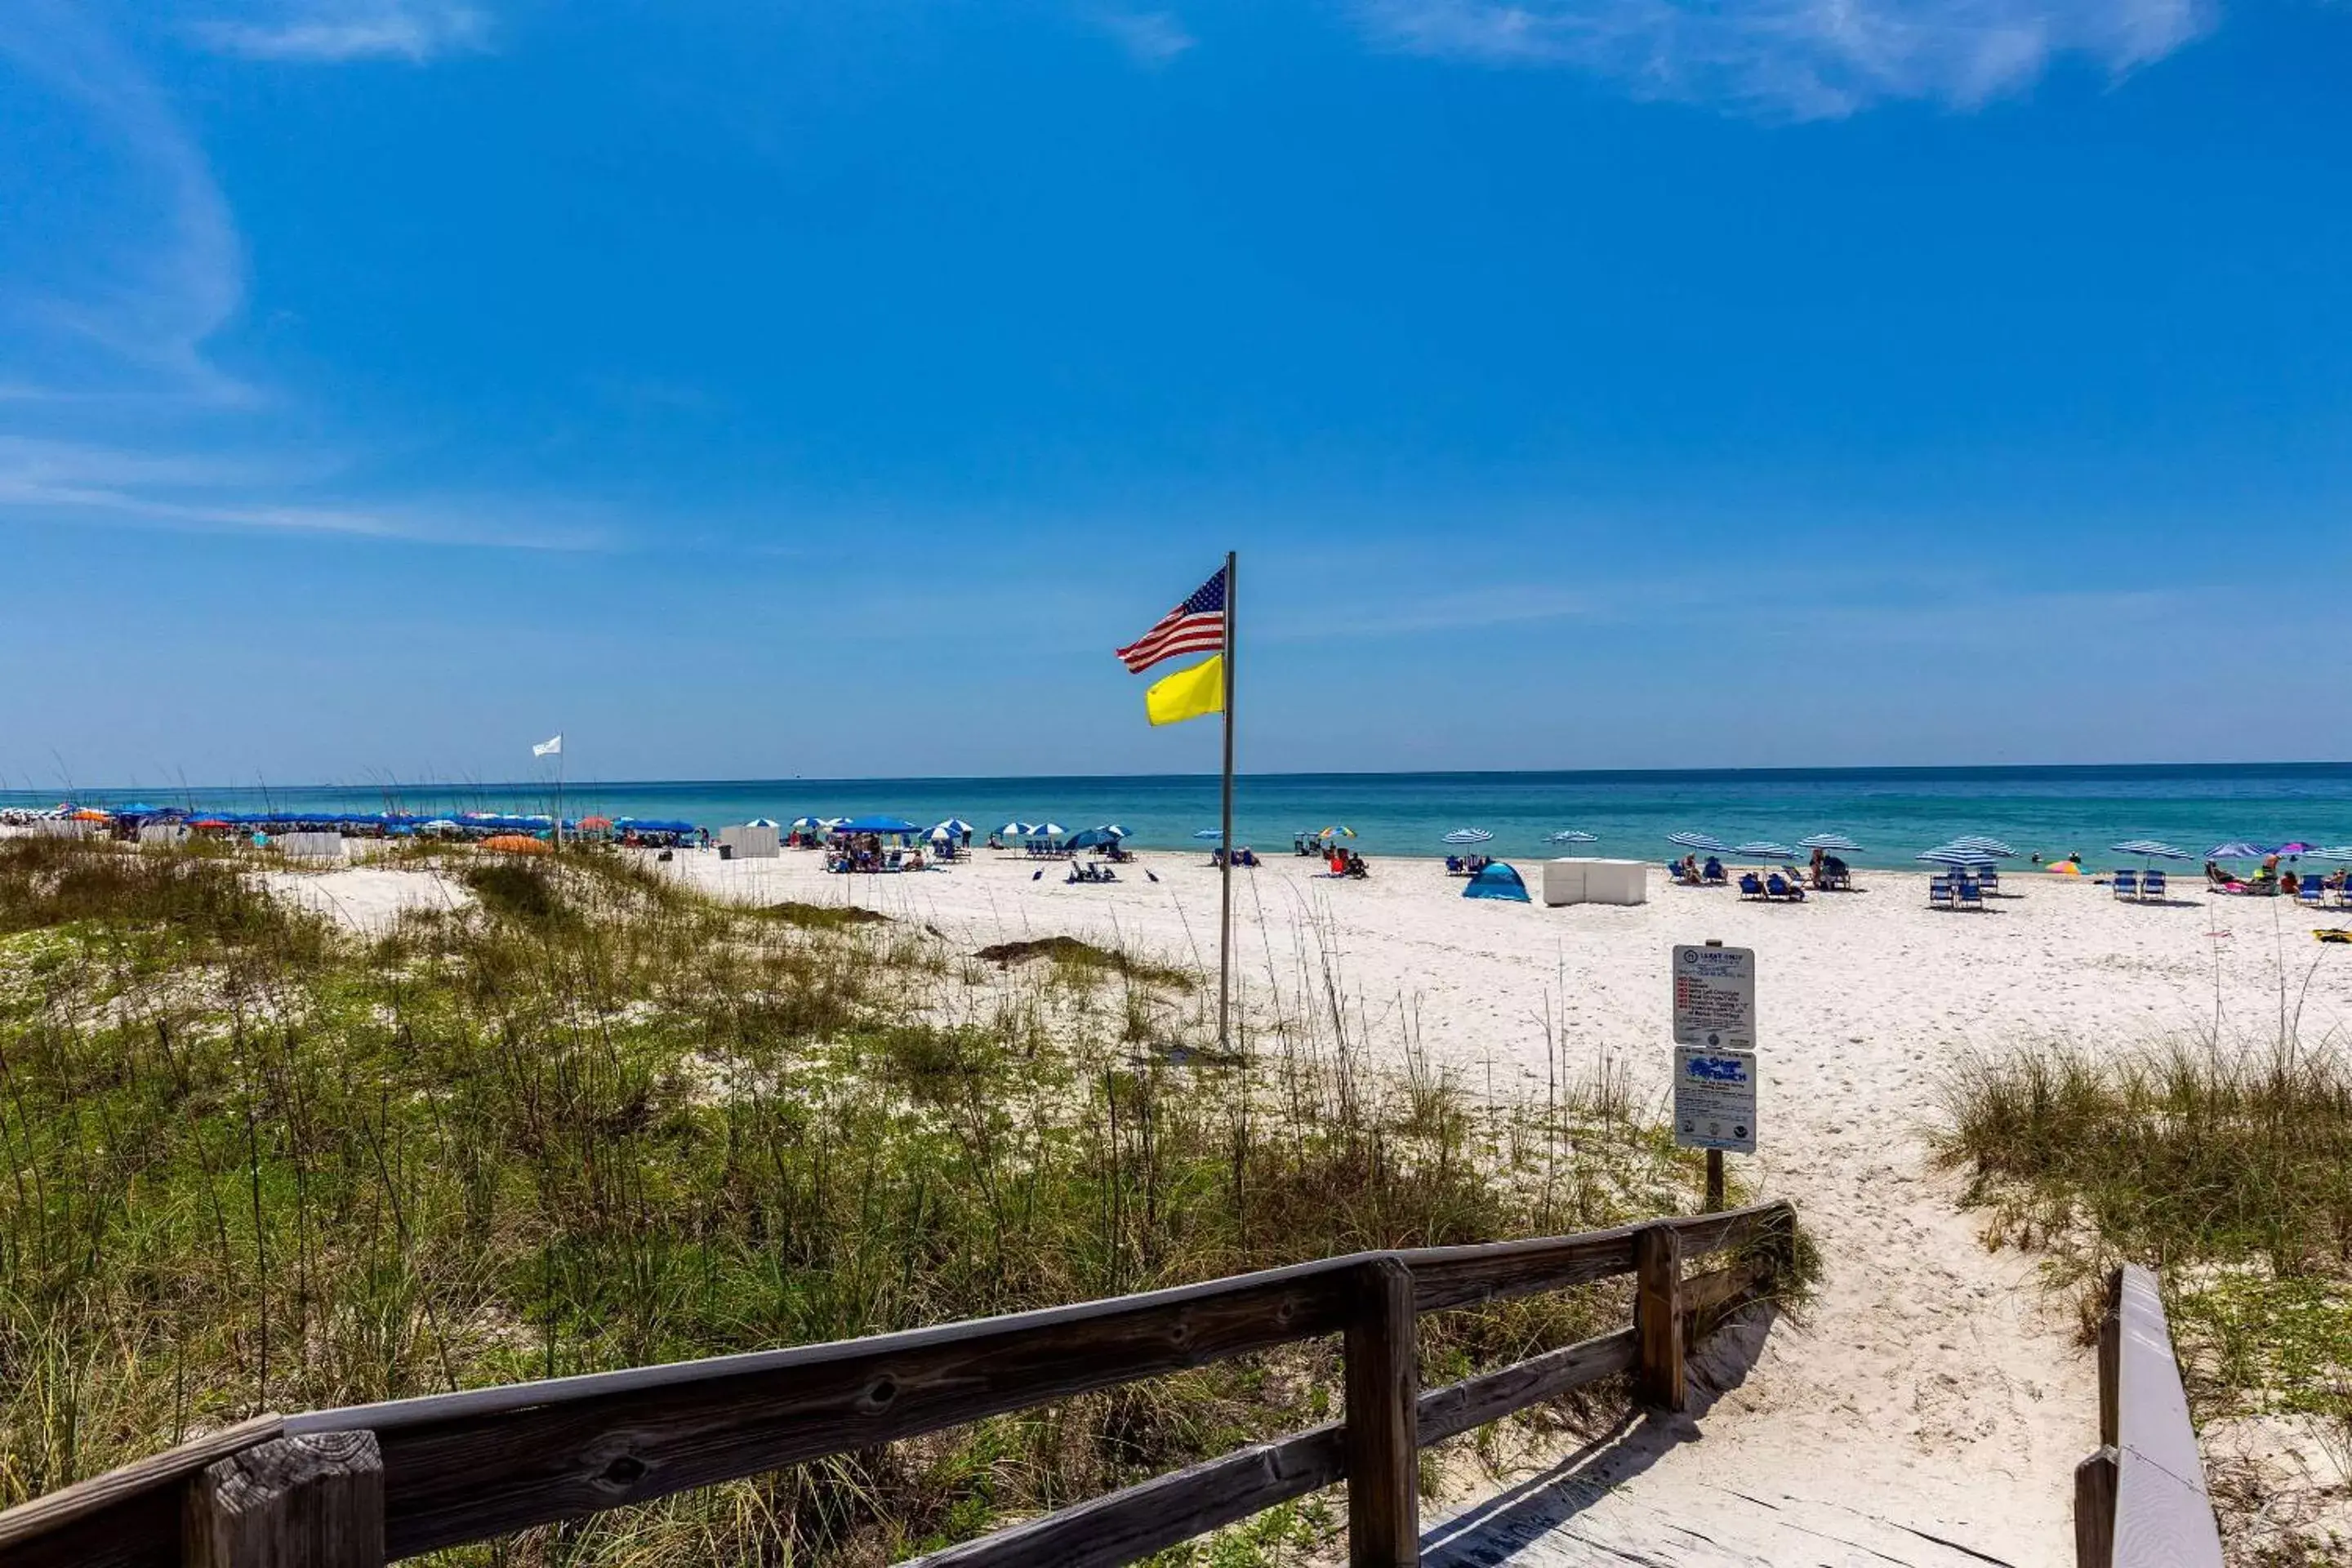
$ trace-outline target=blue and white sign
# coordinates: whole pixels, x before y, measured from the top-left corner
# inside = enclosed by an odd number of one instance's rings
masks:
[[[1727,1051],[1680,1047],[1676,1048],[1673,1110],[1676,1146],[1753,1153],[1757,1146],[1757,1057],[1752,1051]]]

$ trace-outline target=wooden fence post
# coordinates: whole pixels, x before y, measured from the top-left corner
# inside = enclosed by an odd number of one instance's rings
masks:
[[[1686,1404],[1680,1289],[1681,1245],[1679,1233],[1668,1225],[1647,1225],[1634,1233],[1636,1290],[1634,1322],[1636,1347],[1634,1375],[1636,1402],[1653,1410],[1681,1411]]]
[[[182,1560],[188,1568],[382,1568],[386,1561],[383,1474],[375,1434],[362,1429],[276,1439],[213,1463],[194,1478],[185,1493]]]
[[[1413,1279],[1409,1268],[1392,1257],[1382,1257],[1364,1266],[1359,1304],[1345,1330],[1345,1443],[1349,1536],[1349,1568],[1418,1568],[1417,1343]]]
[[[2113,1559],[2115,1513],[2119,1457],[2116,1448],[2105,1445],[2078,1464],[2074,1475],[2074,1518],[2077,1568],[2110,1568]]]

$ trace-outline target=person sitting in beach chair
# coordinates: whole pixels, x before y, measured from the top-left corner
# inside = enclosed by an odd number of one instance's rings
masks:
[[[1244,845],[1239,851],[1239,858],[1236,863],[1244,868],[1256,868],[1260,863],[1252,849]]]
[[[1761,900],[1767,897],[1766,888],[1762,880],[1754,872],[1746,872],[1739,877],[1738,886],[1740,898],[1744,900]]]
[[[2213,860],[2210,859],[2205,862],[2204,869],[2205,877],[2209,889],[2226,891],[2234,889],[2237,885],[2234,879]]]
[[[2279,891],[2284,896],[2291,898],[2299,896],[2302,879],[2295,870],[2291,868],[2281,870],[2278,879]]]
[[[1780,873],[1774,872],[1766,879],[1766,890],[1768,898],[1793,901],[1802,901],[1806,895],[1802,887],[1783,878]]]
[[[1357,879],[1369,879],[1369,865],[1360,852],[1349,850],[1347,861],[1347,875]]]
[[[1838,857],[1831,856],[1824,859],[1822,879],[1819,885],[1825,889],[1852,890],[1852,874],[1847,863]]]
[[[1725,868],[1717,858],[1710,856],[1705,864],[1702,872],[1702,879],[1705,885],[1724,885],[1728,880]]]

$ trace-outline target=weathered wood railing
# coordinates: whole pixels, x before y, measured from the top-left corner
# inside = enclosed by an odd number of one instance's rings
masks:
[[[362,1568],[838,1454],[1328,1333],[1343,1335],[1346,1420],[1178,1471],[931,1556],[928,1568],[1021,1563],[1122,1564],[1320,1488],[1347,1481],[1351,1564],[1387,1567],[1418,1562],[1417,1449],[1616,1372],[1632,1372],[1637,1398],[1652,1407],[1681,1408],[1685,1342],[1710,1319],[1770,1292],[1793,1259],[1795,1211],[1780,1203],[1559,1238],[1356,1255],[1162,1291],[851,1341],[253,1420],[0,1513],[0,1568]],[[1627,1328],[1426,1394],[1416,1386],[1416,1316],[1630,1273],[1636,1275],[1634,1320]],[[1731,1265],[1684,1279],[1683,1261],[1730,1250]]]
[[[2100,1448],[2080,1464],[2075,1472],[2075,1526],[2078,1568],[2222,1568],[2222,1550],[2196,1438],[2155,1275],[2142,1267],[2127,1264],[2112,1276],[2099,1339]]]

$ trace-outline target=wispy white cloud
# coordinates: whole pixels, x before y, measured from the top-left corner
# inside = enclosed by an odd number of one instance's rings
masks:
[[[1355,0],[1367,34],[1383,47],[1496,66],[1549,66],[1578,69],[1621,82],[1639,96],[1733,106],[1757,112],[1803,119],[1839,117],[1889,100],[1920,100],[1968,109],[2029,86],[2061,57],[2077,57],[2116,76],[2161,58],[2210,26],[2211,0]]]
[[[308,63],[336,63],[389,58],[420,64],[446,54],[480,49],[488,43],[488,20],[479,9],[453,0],[297,0],[276,6],[261,17],[222,17],[197,24],[194,33],[200,41],[219,51],[255,59]]]
[[[1136,62],[1151,68],[1166,64],[1195,47],[1198,41],[1175,14],[1165,10],[1136,11],[1112,8],[1093,12],[1090,18]]]
[[[338,466],[331,459],[159,452],[54,440],[0,436],[0,517],[35,518],[49,527],[79,520],[101,525],[270,533],[310,533],[419,543],[559,551],[591,551],[615,547],[611,531],[584,520],[546,519],[542,510],[488,501],[403,501],[383,506],[322,494]]]
[[[130,372],[143,391],[218,403],[244,402],[250,393],[205,357],[205,344],[242,307],[245,253],[233,218],[204,154],[149,79],[79,7],[54,0],[21,0],[0,9],[0,56],[82,112],[93,142],[111,153],[127,187],[122,208],[140,221],[121,227],[106,252],[81,258],[74,293],[23,289],[0,278],[0,304],[25,327],[14,335],[19,353],[30,343],[50,351],[58,363],[0,366],[10,402],[60,400],[121,391],[121,373]]]

